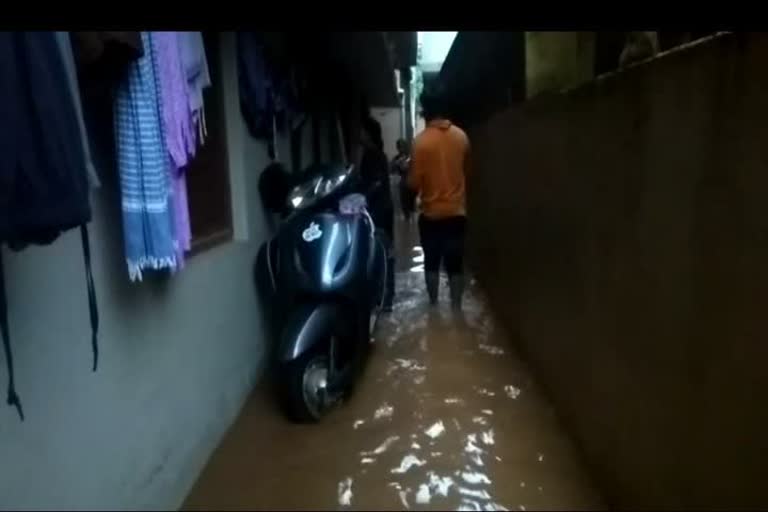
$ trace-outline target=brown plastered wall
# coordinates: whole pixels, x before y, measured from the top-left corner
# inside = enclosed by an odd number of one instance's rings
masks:
[[[554,97],[540,98],[500,114],[471,131],[475,164],[469,185],[470,255],[477,276],[486,289],[493,305],[540,377],[614,506],[625,508],[695,507],[699,508],[768,507],[768,36],[757,34],[725,35],[667,55]]]
[[[593,78],[594,74],[595,42],[595,32],[539,31],[534,32],[525,32],[525,55],[526,97],[531,98],[544,92],[557,92],[563,89],[580,84]]]

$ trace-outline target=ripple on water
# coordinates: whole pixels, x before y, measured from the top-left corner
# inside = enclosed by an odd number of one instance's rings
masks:
[[[485,451],[476,445],[477,441],[477,435],[473,433],[467,435],[466,438],[465,452],[472,454],[472,453],[481,454]]]
[[[391,469],[390,472],[394,474],[402,474],[408,472],[413,466],[420,467],[426,464],[426,461],[419,458],[412,454],[407,454],[402,459],[399,467]]]
[[[431,500],[431,494],[428,485],[424,484],[420,484],[419,488],[416,494],[415,501],[419,504],[429,504]]]
[[[383,403],[374,413],[374,420],[377,420],[385,418],[391,418],[395,408],[386,402]]]
[[[398,418],[416,418],[414,429],[400,433],[406,442],[397,445],[401,435],[391,435],[373,450],[360,452],[359,473],[371,476],[377,466],[398,481],[385,484],[392,500],[404,508],[444,505],[438,500],[450,497],[458,502],[460,510],[510,510],[494,500],[492,473],[484,464],[484,458],[492,457],[497,461],[503,460],[495,453],[496,432],[490,426],[495,407],[486,397],[495,397],[499,392],[516,401],[522,390],[512,385],[501,386],[489,376],[479,378],[471,393],[460,392],[443,394],[429,393],[430,387],[409,385],[423,383],[427,373],[423,352],[427,352],[428,324],[423,294],[412,294],[396,306],[391,326],[387,326],[390,336],[383,339],[409,349],[385,358],[385,381],[396,382],[414,401],[413,413],[407,413],[404,404],[388,396],[393,402],[383,401],[370,417],[354,420],[352,428],[357,429],[367,423],[366,432],[384,424],[375,422],[394,418],[394,404],[399,407]],[[467,319],[475,323],[469,327],[476,332],[474,349],[496,357],[505,354],[505,349],[494,345],[491,337],[492,323],[481,305],[473,300]],[[348,476],[338,483],[339,506],[350,508],[354,497],[356,506],[361,505],[360,481],[356,482],[357,496],[352,496],[353,478]],[[446,420],[429,415],[427,403],[436,403],[455,407],[452,412],[442,405]],[[452,464],[451,476],[442,476],[431,469],[447,463]],[[460,419],[471,433],[463,434]],[[396,455],[401,461],[392,461],[388,457]],[[466,407],[481,405],[489,408],[483,409]],[[537,453],[538,462],[543,461],[543,454]],[[396,453],[386,456],[380,455],[388,451]],[[458,443],[454,448],[448,448],[454,442]],[[512,505],[523,510],[524,505]],[[521,488],[526,484],[518,480]],[[494,480],[500,481],[497,474]]]
[[[494,397],[495,396],[495,392],[483,387],[479,387],[475,386],[474,388],[479,395],[484,396]]]
[[[479,344],[478,349],[484,352],[495,356],[504,355],[505,351],[500,347],[492,345],[484,344]]]
[[[520,396],[521,392],[521,389],[512,385],[506,385],[505,387],[504,385],[504,390],[508,397],[512,399],[516,399]]]
[[[474,485],[489,485],[493,482],[483,473],[478,472],[474,471],[465,471],[460,474],[462,478],[467,484]]]
[[[353,495],[352,490],[352,485],[353,481],[351,477],[347,477],[338,483],[338,499],[339,505],[344,506],[350,506]]]
[[[374,455],[378,455],[385,452],[390,446],[400,439],[400,437],[395,435],[396,436],[390,436],[382,443],[378,447],[371,451],[360,452],[362,455],[367,456]]]
[[[438,437],[444,433],[445,429],[443,422],[439,420],[427,429],[424,433],[431,438],[434,439]]]
[[[459,485],[458,490],[461,495],[476,499],[485,501],[492,499],[488,492],[484,489],[473,489],[460,486]]]

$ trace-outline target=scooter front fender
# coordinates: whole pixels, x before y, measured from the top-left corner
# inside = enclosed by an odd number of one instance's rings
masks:
[[[327,339],[334,330],[334,323],[338,321],[341,310],[340,305],[329,303],[304,304],[290,315],[282,334],[277,356],[280,361],[285,362],[291,361],[296,359],[319,343]]]

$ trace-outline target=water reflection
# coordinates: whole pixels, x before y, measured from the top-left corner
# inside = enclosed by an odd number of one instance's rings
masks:
[[[352,491],[352,483],[353,481],[351,477],[347,477],[338,484],[338,499],[339,505],[344,506],[350,506],[353,494]]]
[[[412,454],[407,454],[401,461],[400,466],[396,468],[390,470],[391,473],[405,473],[412,467],[417,466],[417,467],[425,465],[426,461],[419,458]]]
[[[413,247],[412,248],[412,260],[415,262],[423,262],[424,258],[424,252],[422,247],[418,245],[417,245]]]
[[[392,406],[385,402],[385,403],[376,410],[374,414],[374,420],[377,420],[385,418],[389,418],[393,415],[394,410],[393,406]]]
[[[518,398],[521,389],[507,384],[489,381],[484,385],[475,384],[465,389],[453,387],[446,393],[422,386],[428,376],[434,376],[438,381],[450,383],[450,375],[433,374],[429,347],[455,345],[465,357],[476,357],[475,353],[501,357],[506,355],[506,350],[491,341],[494,332],[491,318],[471,293],[466,303],[466,312],[461,323],[455,325],[451,316],[438,309],[427,314],[426,298],[421,290],[422,284],[414,274],[423,271],[423,250],[418,246],[412,248],[412,262],[417,264],[408,272],[398,275],[398,300],[392,317],[379,337],[383,337],[387,348],[391,353],[377,382],[398,392],[379,405],[373,415],[373,420],[392,419],[396,406],[394,396],[411,396],[419,406],[413,409],[411,431],[406,424],[399,423],[394,435],[388,437],[373,450],[361,452],[359,480],[384,463],[388,475],[398,478],[386,484],[401,507],[407,508],[432,505],[463,510],[508,510],[494,495],[493,479],[490,474],[503,459],[493,451],[499,446],[498,431],[492,423],[497,395]],[[462,422],[481,430],[463,433]],[[443,409],[454,412],[445,419],[435,415]],[[421,438],[432,448],[423,453]],[[354,421],[353,430],[362,426],[365,420]],[[410,439],[410,444],[398,444],[401,438]],[[366,486],[375,485],[372,480],[365,478]],[[448,474],[438,472],[453,466]]]
[[[440,420],[433,424],[430,428],[425,431],[425,434],[431,438],[434,439],[440,436],[445,430],[442,420]]]
[[[505,387],[504,385],[504,390],[508,397],[513,398],[511,399],[516,399],[520,396],[521,392],[520,388],[518,388],[512,385],[506,385]]]
[[[241,508],[280,509],[334,508],[351,509],[406,509],[479,510],[600,508],[600,502],[585,484],[562,435],[547,405],[533,392],[520,364],[471,280],[468,287],[462,316],[453,315],[448,305],[448,285],[443,279],[439,307],[429,308],[423,281],[423,249],[408,244],[396,281],[396,300],[392,313],[381,321],[371,359],[358,388],[349,401],[318,425],[289,426],[275,413],[271,424],[265,420],[264,407],[240,419],[230,434],[242,437],[227,456],[237,461],[230,473],[217,475],[208,489],[209,496],[224,489],[216,500],[195,502],[202,509]],[[267,446],[254,447],[253,439],[271,439]],[[249,496],[248,502],[239,502],[229,496]],[[213,471],[228,465],[218,460]],[[301,479],[301,492],[296,493],[295,482]]]

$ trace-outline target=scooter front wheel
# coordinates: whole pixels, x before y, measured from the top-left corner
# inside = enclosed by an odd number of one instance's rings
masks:
[[[328,386],[329,362],[327,355],[315,351],[311,351],[286,364],[280,373],[283,381],[283,400],[286,412],[291,420],[306,423],[319,421],[330,405],[327,387]]]

